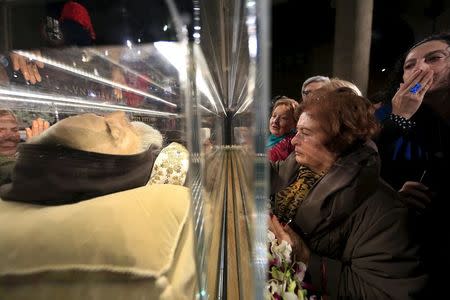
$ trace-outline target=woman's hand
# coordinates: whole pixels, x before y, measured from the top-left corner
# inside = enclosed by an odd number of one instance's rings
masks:
[[[397,92],[394,96],[392,100],[392,114],[393,114],[409,119],[416,113],[422,102],[425,94],[431,86],[433,82],[433,71],[431,70],[424,71],[420,70],[416,70],[404,83],[401,83],[399,88]],[[420,84],[421,88],[415,93],[411,92],[411,90],[416,84]]]
[[[113,68],[112,73],[112,81],[123,85],[127,85],[126,82],[126,80],[124,74],[121,69],[117,68]],[[116,99],[120,101],[123,97],[122,90],[119,88],[114,88],[113,92]]]
[[[278,220],[276,216],[272,216],[269,220],[269,229],[274,233],[275,237],[279,240],[284,240],[290,244],[296,259],[308,265],[310,257],[310,251],[300,236],[291,229],[288,225],[282,226]]]
[[[38,67],[43,69],[44,65],[41,61],[30,60],[23,56],[13,52],[11,52],[10,56],[12,64],[14,71],[20,71],[22,74],[25,80],[31,82],[29,83],[34,84],[37,82],[41,82],[42,79],[38,69]],[[39,56],[41,55],[40,51],[33,51],[34,54]]]
[[[402,187],[399,191],[401,198],[405,203],[409,207],[420,210],[426,209],[430,205],[431,201],[429,188],[423,184],[419,182],[411,181],[406,181]]]

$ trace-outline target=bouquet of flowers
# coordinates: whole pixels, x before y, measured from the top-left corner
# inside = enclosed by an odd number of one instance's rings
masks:
[[[269,255],[269,268],[268,281],[266,286],[265,295],[265,299],[287,300],[302,299],[306,299],[306,289],[302,288],[303,279],[305,275],[306,268],[305,263],[293,261],[292,256],[292,250],[291,245],[284,240],[280,242],[276,239],[275,234],[268,229],[268,235],[269,243],[268,247]]]

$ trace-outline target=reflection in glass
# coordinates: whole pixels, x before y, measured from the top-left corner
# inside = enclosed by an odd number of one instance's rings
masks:
[[[259,74],[267,71],[265,45],[267,30],[264,19],[260,19],[261,28],[257,27],[256,16],[260,13],[267,14],[267,4],[264,0],[257,4],[253,1],[207,1],[199,3],[198,10],[203,21],[198,44],[194,44],[194,51],[196,78],[194,91],[198,114],[199,135],[203,146],[200,152],[203,175],[203,192],[198,194],[198,207],[202,207],[203,221],[199,226],[204,242],[199,254],[200,258],[200,270],[208,275],[200,284],[211,298],[243,299],[252,298],[259,299],[263,297],[266,260],[266,225],[267,176],[265,157],[266,118],[267,114],[264,99],[269,95],[261,83],[267,80],[267,72],[263,77]],[[210,92],[204,92],[206,85]]]
[[[38,117],[49,121],[50,125],[67,123],[70,117],[92,113],[101,118],[110,119],[110,114],[122,110],[129,121],[138,121],[151,126],[163,135],[162,150],[158,150],[151,176],[152,182],[164,185],[177,183],[189,186],[190,203],[189,214],[176,220],[186,220],[185,232],[192,236],[180,238],[180,251],[190,258],[189,269],[171,267],[164,271],[166,279],[188,277],[187,290],[198,288],[196,297],[203,299],[227,298],[232,299],[262,298],[265,264],[265,211],[267,179],[265,164],[266,105],[267,93],[262,83],[267,81],[267,20],[267,1],[194,1],[186,6],[185,1],[168,0],[163,2],[131,0],[127,1],[111,0],[102,11],[101,1],[80,1],[90,15],[92,27],[73,19],[67,22],[54,13],[65,5],[67,1],[14,1],[0,4],[4,23],[2,46],[3,54],[0,58],[0,107],[12,110],[17,117],[23,143],[26,139],[25,130]],[[17,57],[31,71],[38,71],[39,78],[32,78],[12,65]],[[121,245],[119,257],[126,260],[126,249],[139,249],[136,242]],[[152,253],[161,248],[156,244],[145,251],[145,258],[159,256]],[[116,293],[125,293],[129,289],[106,284]],[[144,228],[144,238],[155,235],[154,228]],[[123,216],[115,209],[109,220],[113,222]],[[79,235],[81,239],[96,232],[94,227]],[[188,270],[195,272],[194,265],[198,270],[193,279],[186,275]],[[168,299],[182,299],[182,294],[166,295]],[[68,36],[71,30],[89,35]],[[189,153],[185,152],[172,142],[188,147]],[[186,181],[181,180],[177,173],[188,174]],[[155,209],[164,208],[165,198],[157,198],[162,204]],[[42,28],[44,36],[40,38],[36,28]],[[167,287],[161,278],[157,286]],[[186,156],[190,158],[187,172]],[[256,15],[266,16],[258,21]],[[117,133],[110,127],[109,134]]]
[[[101,1],[9,1],[0,3],[2,28],[0,64],[0,111],[11,111],[17,122],[14,134],[17,138],[19,154],[0,160],[0,172],[11,166],[10,176],[0,188],[1,253],[8,257],[0,267],[0,299],[41,299],[56,298],[77,299],[81,289],[86,298],[139,298],[194,299],[198,294],[198,276],[196,268],[194,222],[192,214],[191,189],[186,188],[192,181],[186,177],[190,172],[189,158],[195,157],[194,143],[188,135],[191,117],[190,76],[191,60],[188,41],[188,24],[192,8],[172,1]],[[48,120],[51,127],[28,139],[27,130],[33,128],[37,118]],[[60,17],[68,6],[72,11]],[[205,132],[204,138],[212,136]]]

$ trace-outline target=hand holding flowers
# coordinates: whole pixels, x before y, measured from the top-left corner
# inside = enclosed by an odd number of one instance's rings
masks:
[[[302,286],[306,270],[306,266],[302,259],[309,260],[309,250],[299,236],[288,226],[283,227],[279,222],[276,217],[272,217],[269,221],[268,239],[269,243],[268,247],[269,253],[269,274],[268,283],[266,287],[266,299],[288,300],[299,299],[306,299],[306,291]]]
[[[310,257],[310,251],[309,249],[301,237],[296,233],[295,233],[289,225],[283,226],[281,225],[276,216],[272,216],[269,220],[269,230],[273,232],[276,238],[280,241],[286,241],[292,248],[293,253],[296,259],[308,265]]]

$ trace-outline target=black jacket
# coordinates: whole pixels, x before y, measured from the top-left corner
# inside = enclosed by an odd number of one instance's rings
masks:
[[[418,299],[427,279],[418,257],[418,249],[410,233],[409,215],[407,209],[397,197],[397,193],[379,178],[379,161],[377,152],[371,147],[361,146],[337,161],[330,170],[311,190],[298,209],[293,227],[304,239],[310,248],[312,255],[309,267],[314,282],[320,277],[317,260],[323,257],[328,261],[328,292],[333,299]],[[295,178],[295,159],[293,155],[285,161],[272,166],[273,193],[290,183],[288,177]]]
[[[449,179],[448,172],[450,168],[450,120],[445,120],[439,112],[428,103],[424,102],[416,113],[411,119],[416,124],[409,130],[404,130],[388,119],[382,123],[383,127],[377,141],[382,162],[381,177],[398,190],[407,181],[420,181],[429,188],[426,192],[431,199],[431,203],[427,203],[426,209],[418,211],[415,222],[416,226],[415,231],[421,245],[421,254],[430,277],[429,285],[427,289],[427,297],[440,299],[448,297],[446,276],[442,276],[441,272],[450,268],[450,261],[447,256],[450,251],[450,240],[442,237],[441,231],[450,227],[448,215],[450,209],[449,194]],[[449,97],[442,96],[443,101],[448,103]],[[426,172],[425,176],[421,176]]]

